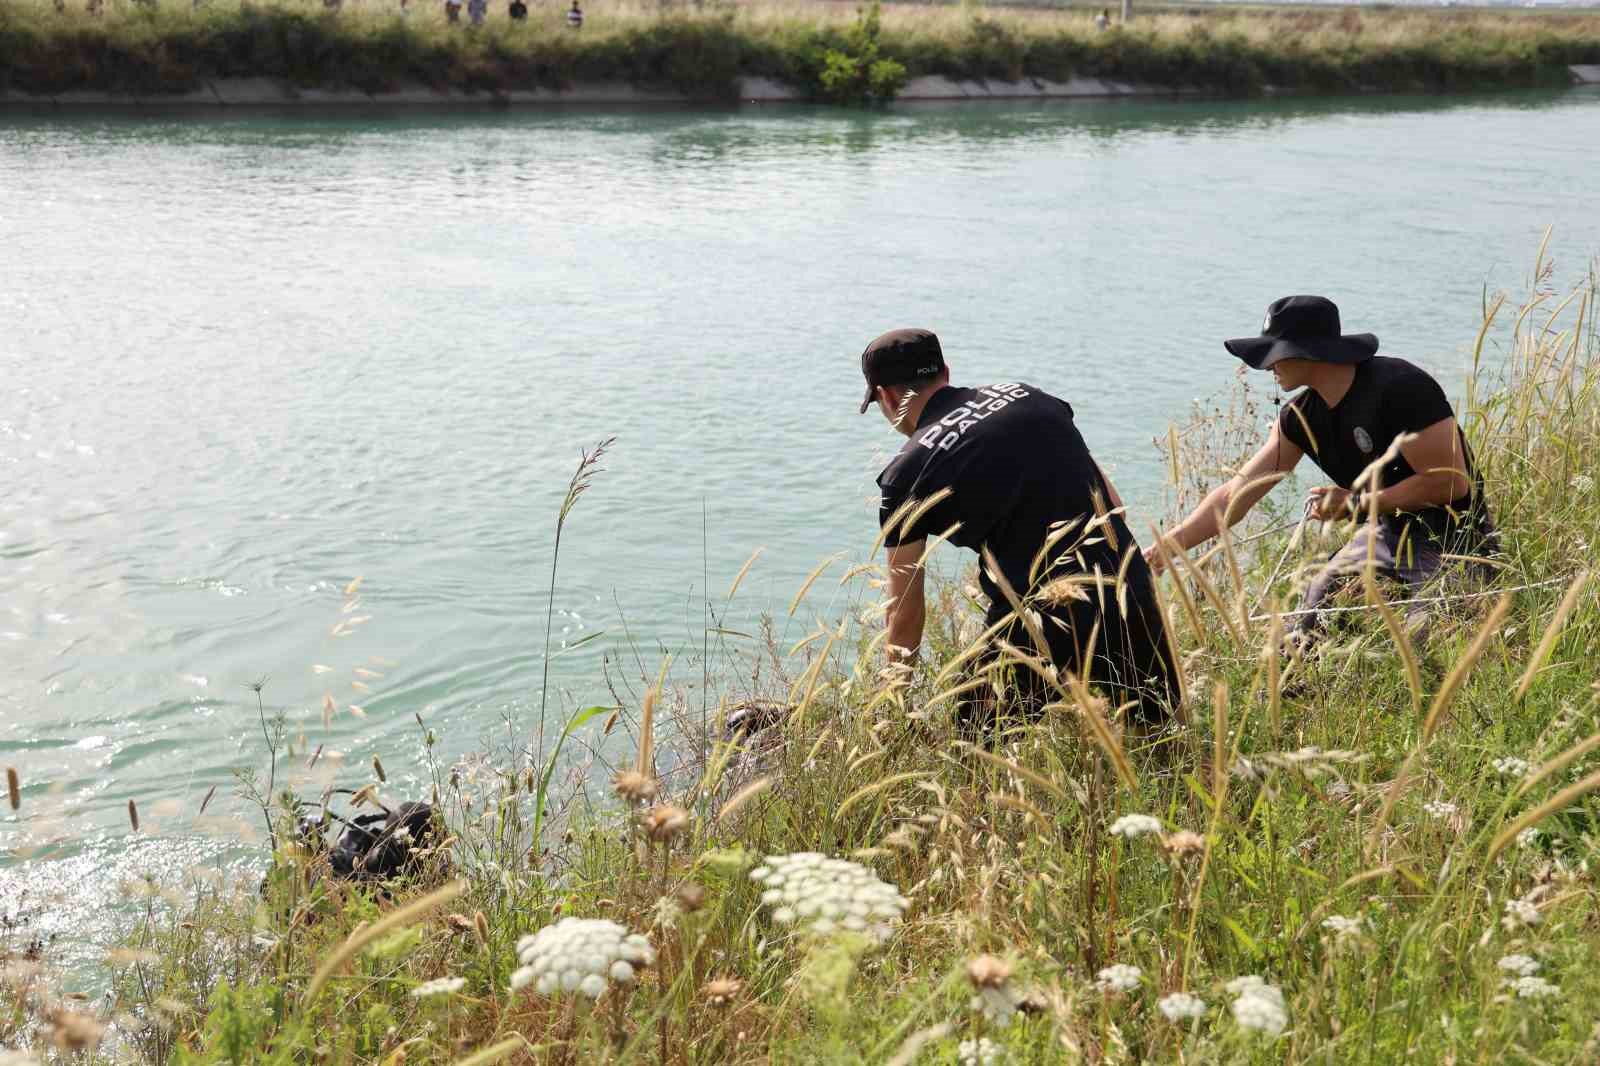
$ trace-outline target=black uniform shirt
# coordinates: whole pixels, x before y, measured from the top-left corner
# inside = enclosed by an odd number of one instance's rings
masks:
[[[881,526],[909,499],[925,501],[947,487],[952,493],[903,529],[904,517],[885,536],[890,547],[942,534],[959,521],[959,528],[947,538],[956,545],[977,550],[985,545],[993,552],[1004,576],[1020,596],[1028,594],[1033,560],[1056,524],[1080,518],[1086,523],[1097,513],[1091,492],[1107,493],[1103,479],[1075,425],[1070,405],[1030,385],[1007,383],[974,388],[943,387],[930,397],[909,440],[879,476]],[[1118,553],[1103,543],[1084,550],[1113,577],[1117,574]],[[1010,605],[980,566],[980,582],[995,611],[1005,613]],[[1112,520],[1122,551],[1133,543],[1123,522]],[[1077,542],[1081,534],[1068,533],[1051,553],[1054,557]],[[1107,532],[1097,529],[1089,538],[1104,538]],[[1041,566],[1041,576],[1057,570]]]
[[[1356,375],[1346,395],[1331,409],[1314,389],[1307,388],[1287,403],[1279,416],[1279,428],[1285,437],[1303,450],[1337,485],[1348,490],[1371,463],[1384,454],[1398,436],[1421,431],[1454,414],[1439,383],[1426,372],[1403,359],[1378,356],[1356,366]],[[1465,531],[1477,529],[1482,519],[1482,488],[1460,432],[1461,461],[1471,486],[1467,494],[1447,506],[1434,506],[1392,519],[1412,528],[1412,533],[1438,545]],[[1396,485],[1417,473],[1403,455],[1397,454],[1380,471],[1378,484],[1363,487],[1379,489]]]

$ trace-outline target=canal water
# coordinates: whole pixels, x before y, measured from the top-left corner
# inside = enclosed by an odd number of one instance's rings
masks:
[[[858,416],[860,348],[880,330],[915,323],[938,331],[958,382],[1028,381],[1065,397],[1143,531],[1169,505],[1156,438],[1236,377],[1221,340],[1257,331],[1268,301],[1295,291],[1334,296],[1350,328],[1434,370],[1459,394],[1486,287],[1521,290],[1548,225],[1558,281],[1578,278],[1600,246],[1594,147],[1600,143],[1600,93],[1576,92],[1442,98],[912,105],[876,112],[789,108],[701,111],[181,117],[0,114],[0,763],[20,770],[22,810],[0,809],[0,902],[46,887],[60,896],[42,920],[85,942],[111,933],[117,882],[235,861],[243,854],[193,821],[213,785],[213,812],[238,811],[233,773],[266,765],[256,705],[288,714],[292,730],[346,755],[343,783],[363,783],[379,753],[398,793],[420,778],[419,716],[439,734],[444,758],[537,731],[556,514],[582,448],[617,438],[564,528],[554,598],[550,717],[639,686],[668,652],[692,701],[705,664],[706,627],[756,634],[763,612],[783,644],[863,604],[866,592],[835,580],[868,552],[875,530],[874,476],[897,442],[876,413]],[[807,572],[838,554],[792,619],[786,612]],[[764,549],[730,603],[728,585],[756,548]],[[129,831],[128,800],[146,813],[143,832]],[[340,711],[324,728],[324,693]]]

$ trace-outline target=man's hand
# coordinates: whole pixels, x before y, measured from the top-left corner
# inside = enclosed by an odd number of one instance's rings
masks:
[[[1333,521],[1350,517],[1350,508],[1351,492],[1337,486],[1320,486],[1310,489],[1309,500],[1313,507],[1312,516],[1322,521]]]
[[[1158,576],[1165,571],[1165,557],[1178,550],[1175,544],[1167,534],[1157,534],[1159,543],[1154,543],[1142,549],[1143,558],[1153,573]],[[1162,552],[1165,547],[1165,556]]]

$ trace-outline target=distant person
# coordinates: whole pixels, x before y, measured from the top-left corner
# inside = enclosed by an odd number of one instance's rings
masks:
[[[1452,569],[1486,579],[1494,572],[1480,557],[1498,551],[1498,539],[1487,508],[1482,481],[1444,391],[1432,376],[1405,360],[1377,355],[1378,338],[1370,333],[1343,335],[1337,306],[1325,297],[1300,295],[1282,298],[1270,305],[1260,336],[1225,341],[1227,350],[1253,369],[1271,371],[1282,389],[1303,389],[1283,407],[1264,445],[1230,481],[1212,491],[1180,524],[1160,537],[1169,551],[1193,549],[1240,519],[1307,454],[1335,484],[1311,488],[1308,505],[1318,520],[1354,522],[1353,538],[1330,558],[1305,591],[1292,633],[1302,643],[1322,632],[1322,613],[1342,587],[1360,577],[1370,560],[1379,576],[1400,582],[1412,593]],[[1426,611],[1413,609],[1407,618],[1414,631],[1424,624]],[[1160,555],[1154,547],[1144,550],[1147,561],[1160,568]],[[1374,476],[1357,487],[1358,478],[1378,463]]]
[[[467,0],[467,12],[472,25],[481,26],[486,19],[488,8],[488,0]]]
[[[528,14],[528,8],[524,0],[511,0],[509,7],[509,17],[514,21],[526,21]]]
[[[583,25],[584,15],[580,5],[579,0],[572,0],[572,4],[566,14],[566,19],[568,27],[572,29],[579,29]]]
[[[452,24],[459,23],[462,4],[460,0],[445,0],[444,8],[447,22]]]
[[[410,8],[409,4],[410,0],[399,0],[399,12],[402,17],[409,17],[410,13]]]
[[[916,663],[925,624],[924,554],[932,537],[980,552],[978,583],[987,597],[989,638],[973,664],[974,681],[958,705],[958,724],[969,737],[991,739],[999,718],[1037,719],[1060,694],[1026,665],[1006,666],[1004,643],[1104,688],[1116,709],[1131,704],[1133,717],[1148,726],[1162,723],[1179,698],[1177,675],[1149,569],[1121,512],[1121,501],[1079,434],[1071,405],[1031,385],[1008,383],[969,388],[952,386],[937,336],[924,329],[896,329],[873,340],[860,357],[867,388],[860,412],[874,405],[897,432],[909,438],[879,476],[881,535],[888,550],[887,654],[891,665]],[[1017,596],[1029,617],[1019,618]]]
[[[1108,31],[1111,25],[1111,20],[1109,14],[1109,9],[1103,9],[1100,13],[1095,16],[1094,23],[1097,31],[1102,32]]]

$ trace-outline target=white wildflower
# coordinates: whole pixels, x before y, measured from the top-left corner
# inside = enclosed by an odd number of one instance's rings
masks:
[[[1541,999],[1553,997],[1559,995],[1559,988],[1553,983],[1539,977],[1530,975],[1519,977],[1507,984],[1512,989],[1518,998],[1527,999]]]
[[[1161,821],[1151,816],[1140,814],[1130,814],[1117,818],[1108,828],[1111,834],[1131,839],[1147,834],[1158,833],[1162,830]]]
[[[576,991],[591,999],[598,999],[611,984],[624,985],[634,981],[635,969],[652,965],[656,952],[644,936],[630,933],[625,927],[609,920],[567,917],[518,941],[517,950],[521,967],[511,975],[511,989],[517,991],[532,983],[539,994],[549,996]]]
[[[962,1066],[994,1066],[1004,1060],[1004,1049],[987,1038],[978,1038],[974,1040],[963,1040],[958,1045],[958,1058]]]
[[[1536,845],[1541,835],[1540,829],[1531,827],[1518,833],[1515,839],[1518,846],[1525,848],[1532,847]]]
[[[1493,760],[1492,767],[1500,775],[1510,777],[1522,777],[1526,775],[1529,769],[1529,762],[1513,755]]]
[[[1095,983],[1102,992],[1113,993],[1131,992],[1139,988],[1142,977],[1142,971],[1139,967],[1125,964],[1116,964],[1097,971]]]
[[[1520,925],[1532,926],[1539,924],[1542,920],[1542,916],[1536,905],[1525,899],[1507,900],[1505,907],[1505,913],[1504,924],[1509,928],[1513,929]]]
[[[1236,996],[1257,993],[1270,996],[1276,996],[1281,1002],[1282,998],[1281,991],[1269,984],[1262,978],[1256,975],[1244,975],[1233,979],[1225,985],[1225,990],[1230,994]]]
[[[1524,977],[1532,976],[1539,970],[1541,965],[1539,961],[1525,954],[1510,954],[1499,959],[1497,965],[1498,969]]]
[[[969,1007],[981,1013],[989,1024],[996,1028],[1004,1028],[1010,1025],[1017,1013],[1018,1005],[1017,999],[1009,987],[1003,986],[981,988],[969,999]]]
[[[1423,804],[1422,810],[1430,816],[1436,819],[1444,819],[1454,816],[1458,809],[1456,805],[1447,801],[1439,800],[1434,800]]]
[[[765,863],[751,872],[750,878],[765,887],[760,902],[771,910],[772,919],[781,924],[798,923],[813,933],[826,936],[840,930],[861,934],[880,942],[887,939],[910,902],[893,886],[859,863],[812,853],[767,856]]]
[[[1350,795],[1352,791],[1351,787],[1345,780],[1336,780],[1329,784],[1325,790],[1327,796],[1332,799],[1336,800],[1340,800]]]
[[[1322,927],[1328,930],[1341,940],[1358,936],[1363,931],[1364,923],[1362,917],[1351,917],[1336,915],[1332,915],[1325,918],[1321,923]]]
[[[409,992],[412,997],[420,999],[444,995],[451,995],[461,990],[465,984],[465,978],[459,977],[443,977],[428,981],[418,985]]]
[[[1595,486],[1595,481],[1589,474],[1575,474],[1569,485],[1580,494],[1586,494],[1592,491]]]
[[[1273,1038],[1282,1033],[1288,1022],[1285,1000],[1280,989],[1267,983],[1259,976],[1249,975],[1231,980],[1226,987],[1227,991],[1236,997],[1231,1008],[1235,1020],[1241,1027],[1258,1031]]]
[[[1161,998],[1158,1003],[1158,1008],[1162,1015],[1172,1022],[1195,1019],[1203,1016],[1207,1008],[1205,1001],[1194,995],[1178,991]]]

